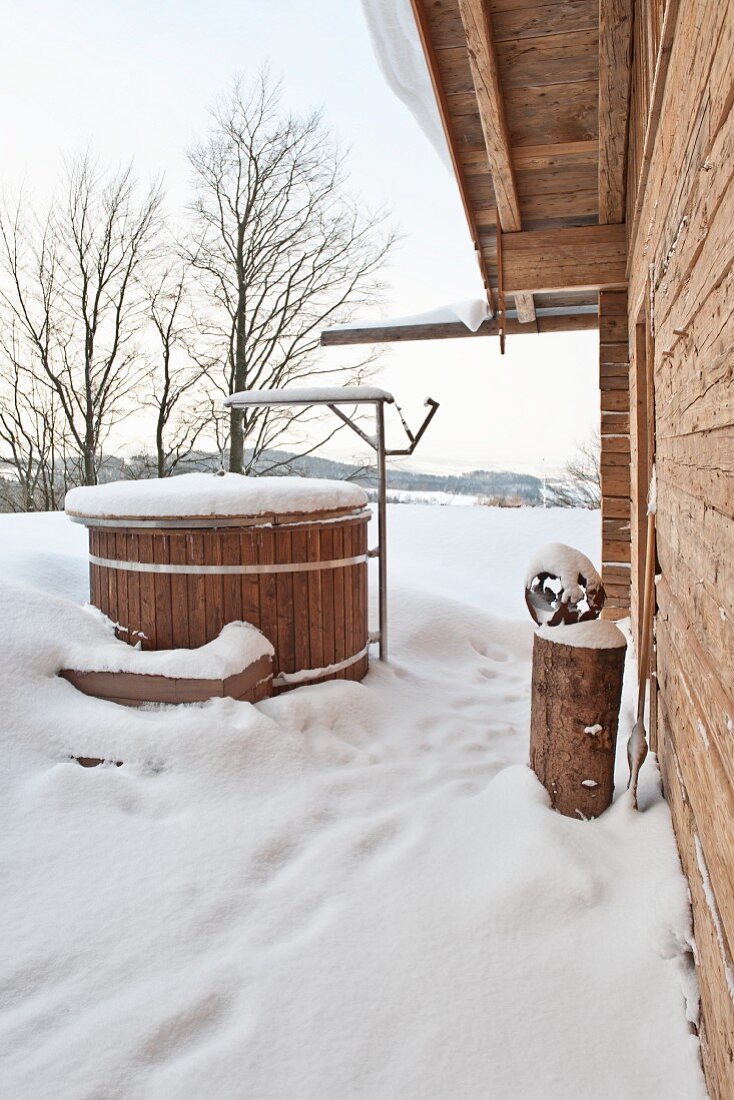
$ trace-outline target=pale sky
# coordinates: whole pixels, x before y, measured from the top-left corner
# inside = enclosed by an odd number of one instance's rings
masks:
[[[0,0],[3,34],[0,41],[1,181],[7,187],[22,181],[38,192],[58,174],[63,154],[89,147],[109,163],[133,161],[142,180],[164,171],[169,207],[175,215],[187,198],[186,146],[208,127],[207,107],[236,75],[253,76],[265,62],[283,79],[285,104],[295,110],[319,107],[343,144],[350,147],[352,186],[370,206],[390,205],[404,237],[388,271],[387,315],[413,314],[482,293],[456,185],[410,114],[387,87],[374,59],[359,0],[161,0],[146,3],[141,0]],[[503,359],[496,339],[483,338],[396,345],[384,357],[374,383],[391,389],[411,420],[420,420],[424,396],[433,396],[442,405],[412,464],[426,468],[506,468],[551,473],[595,427],[598,416],[597,333],[509,337]],[[347,457],[355,453],[353,442],[344,437],[331,451]],[[324,352],[336,365],[342,352],[337,348]]]

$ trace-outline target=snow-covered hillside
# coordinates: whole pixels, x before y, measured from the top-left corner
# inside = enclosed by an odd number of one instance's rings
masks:
[[[85,531],[60,516],[0,517],[0,693],[2,772],[0,791],[0,1093],[9,1100],[452,1100],[649,1100],[705,1097],[692,1025],[696,1011],[686,887],[652,762],[644,767],[639,816],[627,804],[621,751],[616,804],[597,822],[572,821],[554,814],[527,766],[531,625],[522,600],[525,567],[535,547],[551,540],[570,542],[598,562],[598,513],[398,506],[390,509],[391,664],[374,664],[365,682],[308,686],[256,706],[219,699],[203,706],[133,711],[82,696],[55,675],[66,654],[77,604],[86,598]],[[83,769],[70,755],[103,756],[124,765]],[[630,730],[631,682],[622,717],[621,746]]]

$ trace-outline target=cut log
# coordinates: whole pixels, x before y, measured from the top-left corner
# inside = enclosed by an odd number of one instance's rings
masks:
[[[542,628],[535,634],[533,654],[530,764],[549,794],[553,808],[568,817],[593,818],[602,813],[612,802],[614,787],[614,764],[626,645],[622,632],[609,621],[597,620],[580,624]]]

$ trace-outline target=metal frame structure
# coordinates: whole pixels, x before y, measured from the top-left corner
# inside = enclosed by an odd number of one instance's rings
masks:
[[[379,660],[386,661],[388,657],[387,551],[386,476],[386,461],[388,457],[412,455],[440,405],[430,397],[424,403],[429,410],[417,432],[413,433],[405,422],[392,394],[375,387],[363,386],[348,387],[258,390],[243,391],[233,394],[225,400],[225,407],[237,409],[260,407],[297,407],[326,406],[367,444],[376,454],[378,485],[378,545],[368,551],[368,557],[378,558],[378,592],[379,628],[377,634],[370,634],[369,641],[379,643]],[[409,441],[409,446],[402,449],[387,449],[385,434],[385,404],[394,404]],[[375,436],[369,436],[341,406],[373,405],[375,415]]]

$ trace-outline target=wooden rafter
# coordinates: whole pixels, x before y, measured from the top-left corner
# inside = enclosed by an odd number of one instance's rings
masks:
[[[632,0],[600,0],[599,53],[599,160],[598,177],[599,199],[599,223],[604,224],[616,224],[625,220],[625,169],[631,74],[631,37],[633,6]]]
[[[522,223],[518,195],[511,162],[509,136],[504,107],[491,21],[487,6],[482,0],[458,0],[458,6],[465,33],[471,70],[494,190],[501,230],[507,233],[522,230]],[[520,321],[526,323],[534,321],[536,317],[532,294],[519,292],[514,297]]]

